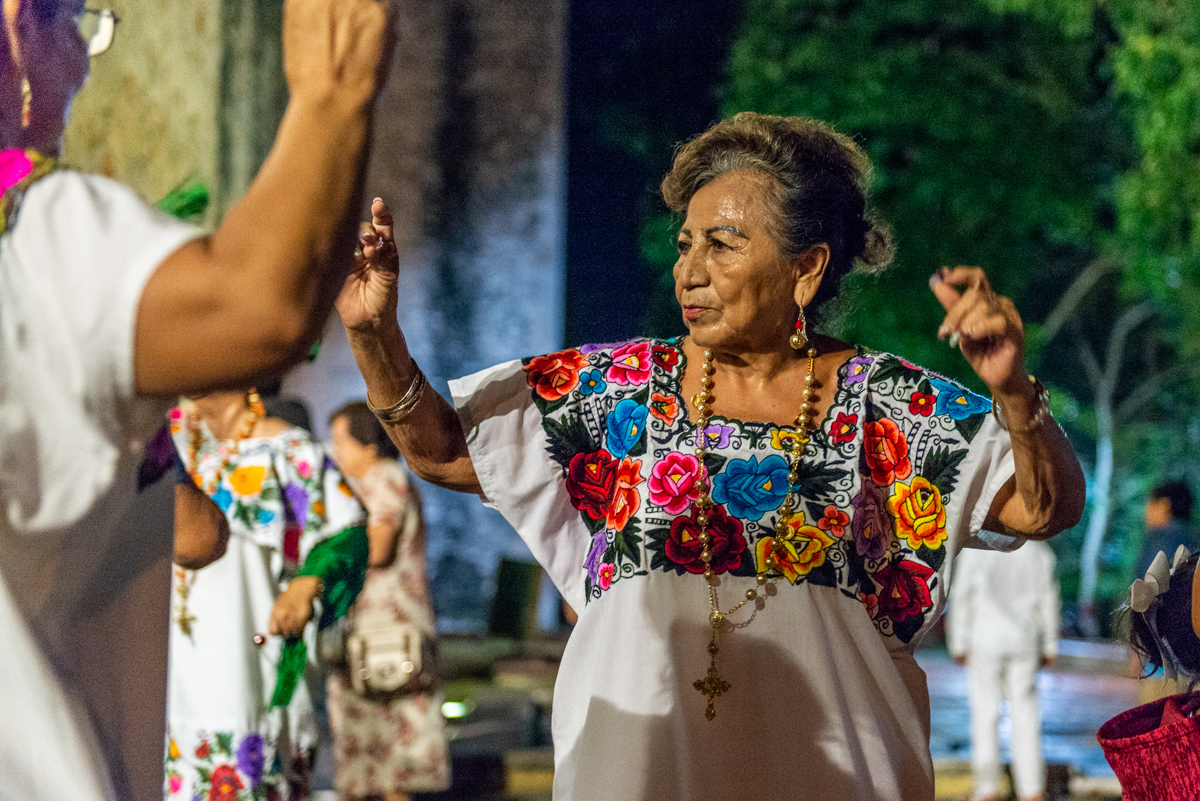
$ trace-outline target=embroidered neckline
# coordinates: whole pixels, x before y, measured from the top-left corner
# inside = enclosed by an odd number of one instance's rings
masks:
[[[6,233],[16,218],[22,200],[25,194],[35,183],[48,175],[59,167],[58,159],[47,157],[34,150],[13,149],[0,150],[0,191],[2,195],[0,202],[0,236]]]

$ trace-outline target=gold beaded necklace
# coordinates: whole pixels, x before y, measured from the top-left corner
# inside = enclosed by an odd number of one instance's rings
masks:
[[[691,398],[698,414],[696,455],[702,466],[699,492],[695,503],[699,510],[696,521],[700,528],[701,560],[704,565],[711,611],[709,617],[712,632],[709,645],[710,665],[706,676],[693,682],[694,688],[707,697],[705,716],[709,721],[716,717],[715,699],[733,687],[719,675],[715,658],[719,652],[718,633],[727,624],[730,616],[752,601],[759,610],[765,602],[758,588],[747,589],[744,600],[727,610],[721,611],[718,594],[718,578],[711,566],[712,559],[709,511],[715,504],[711,497],[711,481],[706,464],[707,446],[707,430],[712,414],[711,401],[715,370],[713,350],[705,349],[702,367],[701,391]],[[788,467],[788,489],[782,504],[778,509],[773,552],[768,555],[756,576],[756,583],[766,595],[774,595],[774,584],[778,577],[767,572],[777,570],[779,563],[776,555],[786,549],[785,543],[795,537],[786,522],[796,511],[798,500],[796,493],[799,477],[797,467],[809,440],[809,425],[813,409],[816,348],[807,350],[808,366],[801,410],[795,421],[797,436],[784,438],[782,442]],[[730,624],[734,629],[749,625],[752,618],[739,624]]]

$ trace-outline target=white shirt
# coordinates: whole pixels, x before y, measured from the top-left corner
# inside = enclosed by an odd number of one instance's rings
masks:
[[[172,542],[169,520],[131,526],[126,518],[137,494],[136,477],[146,440],[163,424],[168,402],[136,399],[133,378],[135,314],[146,282],[160,263],[200,232],[148,208],[132,191],[104,178],[59,171],[34,185],[26,195],[13,228],[0,241],[0,771],[0,801],[98,801],[127,796],[131,781],[145,787],[147,771],[161,770],[162,727],[165,708],[166,633]]]
[[[1055,555],[1047,543],[1029,540],[1020,550],[1010,553],[969,550],[959,556],[956,576],[947,614],[949,648],[953,654],[980,653],[1051,656],[1057,654],[1061,622],[1059,589],[1055,574]]]
[[[912,651],[940,614],[958,548],[977,537],[993,498],[1014,472],[1009,440],[988,411],[989,402],[944,379],[887,354],[862,352],[840,370],[833,405],[800,459],[798,509],[781,521],[788,480],[782,445],[792,429],[714,417],[707,434],[708,469],[712,476],[711,555],[724,611],[755,591],[760,597],[733,614],[719,638],[718,670],[731,689],[715,699],[716,719],[705,719],[705,700],[693,685],[709,668],[710,610],[697,521],[695,437],[678,387],[686,359],[674,341],[638,340],[618,346],[591,346],[500,366],[450,384],[484,495],[514,526],[579,616],[556,681],[553,715],[556,801],[930,801],[934,796],[928,692]],[[779,521],[796,536],[770,589],[756,585]]]

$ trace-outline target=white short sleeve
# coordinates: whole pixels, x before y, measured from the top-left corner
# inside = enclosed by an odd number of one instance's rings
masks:
[[[135,454],[160,423],[167,404],[134,399],[134,333],[139,302],[147,280],[166,258],[202,232],[150,208],[134,192],[108,179],[60,171],[35,184],[26,195],[12,230],[0,241],[0,501],[11,528],[26,532],[60,530],[79,520],[112,485],[120,456]]]

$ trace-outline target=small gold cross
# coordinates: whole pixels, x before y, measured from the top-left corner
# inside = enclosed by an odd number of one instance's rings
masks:
[[[708,698],[705,714],[706,719],[711,720],[716,717],[715,704],[715,698],[731,690],[731,685],[720,677],[715,665],[715,656],[717,652],[715,637],[708,647],[712,656],[706,678],[696,680],[693,685],[696,690]]]

